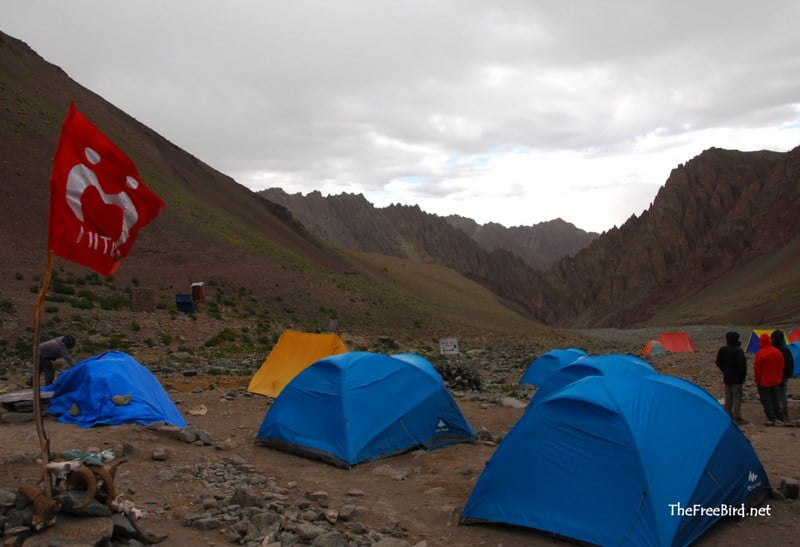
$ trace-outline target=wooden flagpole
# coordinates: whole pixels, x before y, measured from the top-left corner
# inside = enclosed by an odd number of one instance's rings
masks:
[[[32,381],[34,418],[41,449],[42,476],[44,491],[48,498],[52,498],[52,483],[47,465],[49,461],[49,440],[44,429],[40,389],[39,345],[41,317],[45,299],[49,286],[52,272],[53,256],[52,251],[48,250],[45,272],[33,317],[34,336],[33,345],[33,376]]]

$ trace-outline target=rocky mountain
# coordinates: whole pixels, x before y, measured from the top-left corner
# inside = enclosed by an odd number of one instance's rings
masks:
[[[757,325],[800,320],[800,264],[797,251],[800,240],[800,147],[786,153],[763,151],[746,153],[712,148],[673,170],[649,209],[638,217],[634,216],[621,226],[605,233],[575,255],[558,261],[546,274],[546,282],[540,286],[535,308],[545,313],[537,317],[549,323],[589,325],[628,325],[656,318],[662,309],[681,305],[683,310],[670,316],[693,321],[742,321]],[[714,288],[716,296],[708,298]]]
[[[431,254],[426,251],[425,234],[414,230],[412,221],[425,217],[424,225],[433,238],[448,230],[443,224],[449,224],[465,233],[486,251],[507,251],[519,257],[531,268],[543,270],[560,258],[572,255],[598,236],[594,233],[588,233],[560,219],[529,226],[506,227],[496,223],[480,224],[471,219],[455,215],[444,217],[429,214],[421,215],[418,207],[391,206],[377,209],[363,195],[344,194],[325,196],[318,192],[288,194],[280,188],[269,188],[258,193],[264,197],[287,208],[312,232],[322,239],[341,247],[357,251],[412,258],[424,255],[452,266],[457,262],[451,249],[445,249],[451,255],[446,258],[436,253]],[[475,252],[470,245],[463,249],[467,254]]]
[[[573,255],[598,237],[598,233],[586,232],[559,218],[529,226],[506,227],[500,224],[492,222],[482,225],[470,219],[456,215],[452,215],[444,218],[449,222],[464,231],[489,251],[504,249],[520,257],[534,269],[546,269],[561,258]]]

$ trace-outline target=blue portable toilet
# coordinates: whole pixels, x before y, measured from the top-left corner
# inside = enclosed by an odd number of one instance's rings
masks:
[[[87,359],[62,372],[51,386],[46,386],[41,390],[54,392],[48,408],[49,413],[58,416],[58,421],[77,425],[81,427],[91,427],[97,425],[114,425],[134,423],[147,424],[161,421],[182,427],[186,426],[184,419],[156,377],[146,368],[125,352],[110,351]],[[131,397],[127,404],[116,404],[113,399],[115,395]],[[79,412],[74,416],[69,412],[74,404]]]
[[[529,404],[538,397],[542,397],[576,381],[588,376],[628,376],[651,375],[657,374],[656,370],[647,362],[637,357],[625,354],[604,354],[602,355],[586,356],[564,366],[556,371],[540,386]]]
[[[194,300],[192,294],[175,294],[175,298],[176,306],[177,310],[185,313],[194,314],[196,311],[196,305]]]
[[[740,508],[742,504],[760,504],[770,490],[768,477],[752,445],[711,395],[690,382],[671,376],[657,374],[634,376],[588,376],[534,401],[498,447],[479,478],[463,510],[462,521],[469,523],[485,521],[525,526],[597,545],[665,546],[690,544],[723,516],[716,508]],[[686,509],[695,509],[696,505],[710,510],[687,515]]]
[[[540,387],[552,373],[564,366],[582,357],[588,356],[585,351],[575,348],[568,348],[566,349],[554,349],[543,354],[534,360],[529,366],[519,381],[520,385],[526,384]]]
[[[365,352],[350,352],[322,358],[302,371],[282,390],[269,409],[256,436],[257,443],[305,456],[316,458],[341,467],[350,467],[359,463],[404,452],[415,448],[434,449],[453,443],[475,441],[474,432],[445,387],[441,377],[432,366],[380,354]]]

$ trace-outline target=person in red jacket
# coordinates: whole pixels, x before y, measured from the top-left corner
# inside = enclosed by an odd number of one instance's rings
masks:
[[[783,378],[784,361],[782,352],[773,346],[769,334],[764,333],[759,337],[760,348],[755,357],[754,368],[754,378],[757,386],[759,397],[768,421],[766,425],[784,425],[781,421],[780,399],[781,385]]]

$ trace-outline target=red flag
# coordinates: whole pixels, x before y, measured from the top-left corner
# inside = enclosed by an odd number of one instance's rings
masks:
[[[133,162],[71,104],[63,125],[54,160],[50,183],[49,249],[58,256],[79,263],[105,275],[111,275],[117,269],[122,258],[129,254],[139,229],[153,220],[164,207],[163,201],[144,185]]]

